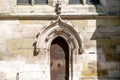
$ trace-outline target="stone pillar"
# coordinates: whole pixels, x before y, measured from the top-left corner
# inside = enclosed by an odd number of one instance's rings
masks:
[[[86,0],[83,0],[83,5],[86,5]]]
[[[34,5],[34,0],[31,0],[31,5]]]

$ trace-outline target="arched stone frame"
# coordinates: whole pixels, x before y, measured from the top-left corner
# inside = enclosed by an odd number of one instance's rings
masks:
[[[69,47],[69,64],[70,62],[69,67],[69,80],[73,80],[73,74],[74,76],[73,71],[74,71],[73,68],[74,70],[73,66],[73,62],[76,63],[77,63],[77,55],[81,54],[83,52],[82,47],[81,40],[79,35],[77,31],[74,26],[67,21],[62,20],[59,16],[56,21],[52,21],[45,26],[40,33],[39,37],[38,35],[38,40],[36,46],[38,52],[39,50],[39,56],[43,51],[46,56],[45,60],[46,60],[49,65],[50,65],[50,48],[52,41],[58,37],[60,37],[64,39],[67,43]],[[50,71],[50,66],[49,69]]]

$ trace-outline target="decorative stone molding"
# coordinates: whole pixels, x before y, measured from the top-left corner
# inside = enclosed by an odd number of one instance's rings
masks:
[[[55,11],[57,15],[61,14],[61,4],[58,0],[55,6]]]
[[[64,39],[67,43],[69,48],[69,57],[70,61],[69,64],[70,62],[69,66],[70,64],[69,71],[70,69],[69,74],[70,72],[69,76],[69,80],[73,80],[75,75],[75,72],[79,72],[75,70],[73,66],[78,63],[78,55],[82,54],[83,52],[81,40],[79,33],[71,23],[65,20],[62,20],[60,16],[58,16],[57,20],[51,21],[43,27],[41,33],[40,31],[39,37],[37,34],[38,39],[37,40],[36,47],[36,51],[38,56],[43,55],[47,56],[43,59],[49,64],[50,64],[50,48],[52,41],[58,37],[60,37]],[[80,79],[76,77],[75,80],[76,80]],[[73,64],[74,62],[75,64]]]
[[[76,54],[81,54],[83,52],[82,47],[81,40],[77,30],[75,28],[70,22],[64,20],[63,21],[59,15],[57,19],[57,20],[49,22],[42,30],[40,33],[39,37],[38,35],[38,40],[36,46],[36,48],[42,50],[40,49],[45,49],[49,50],[50,48],[51,43],[55,38],[60,37],[61,37],[68,43],[69,47],[69,48],[73,49],[77,49],[79,51],[77,51],[78,53]]]

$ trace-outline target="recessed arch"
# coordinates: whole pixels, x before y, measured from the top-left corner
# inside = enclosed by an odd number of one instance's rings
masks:
[[[50,51],[50,68],[51,80],[69,80],[69,48],[67,43],[63,38],[59,37],[58,37],[54,39],[51,44]]]
[[[45,26],[40,33],[40,36],[39,34],[36,46],[37,50],[38,48],[39,54],[37,55],[41,55],[40,54],[47,56],[46,55],[48,56],[45,58],[47,62],[50,66],[50,49],[52,42],[58,38],[59,37],[63,39],[68,45],[69,49],[69,80],[73,80],[73,61],[76,62],[77,62],[77,55],[82,54],[83,50],[82,49],[82,45],[80,35],[79,33],[72,24],[67,21],[62,20],[59,16],[58,19],[56,21],[52,21]],[[50,70],[50,67],[49,68]]]
[[[47,24],[46,25],[42,30],[40,33],[40,37],[39,35],[37,43],[37,48],[44,48],[49,49],[49,45],[51,44],[45,45],[41,45],[44,44],[48,44],[46,43],[50,41],[48,40],[54,39],[55,35],[59,35],[68,37],[68,41],[70,39],[73,45],[76,45],[72,48],[77,49],[78,49],[78,54],[81,54],[83,52],[82,47],[81,39],[79,34],[77,33],[79,33],[71,23],[67,21],[62,20],[59,16],[58,19],[56,21],[52,21]]]

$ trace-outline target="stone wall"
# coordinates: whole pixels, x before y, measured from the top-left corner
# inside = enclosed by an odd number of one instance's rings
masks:
[[[45,56],[42,56],[41,53],[37,56],[34,56],[34,48],[33,44],[34,44],[36,40],[36,36],[42,29],[45,24],[49,22],[49,20],[1,20],[0,23],[0,76],[1,80],[18,80],[18,78],[21,80],[44,80],[49,80],[50,76],[49,71],[49,65],[46,61]],[[119,43],[120,32],[119,34],[120,26],[120,22],[119,24],[120,19],[109,19],[111,20],[106,19],[106,20],[101,19],[93,20],[69,20],[76,28],[78,30],[81,37],[84,51],[84,53],[78,56],[77,61],[79,62],[75,63],[75,64],[74,68],[80,71],[81,75],[76,73],[76,76],[79,76],[79,78],[84,80],[91,79],[100,79],[104,79],[109,78],[118,79],[119,77],[120,61],[119,56],[120,41]],[[48,76],[48,78],[45,77]]]
[[[29,5],[25,6],[19,5],[16,4],[16,0],[0,0],[0,80],[50,80],[50,66],[48,54],[43,55],[45,52],[45,50],[41,50],[41,52],[37,55],[34,54],[35,46],[35,44],[37,40],[36,36],[42,31],[46,24],[51,23],[51,21],[55,21],[55,18],[51,19],[38,18],[31,19],[33,18],[27,18],[27,16],[30,16],[35,15],[39,17],[41,15],[44,17],[49,15],[52,17],[56,15],[54,11],[54,6],[56,1],[49,0],[49,4],[47,5]],[[106,19],[106,17],[98,18],[89,18],[92,16],[88,16],[86,19],[82,18],[72,19],[69,18],[67,21],[74,26],[78,33],[81,39],[82,47],[85,51],[83,53],[78,55],[79,56],[73,55],[75,59],[73,63],[73,80],[105,80],[109,79],[114,80],[119,80],[120,78],[119,76],[120,72],[120,19],[118,18],[112,18]],[[114,14],[119,14],[119,6],[120,0],[113,0],[115,1],[109,0],[101,0],[101,5],[68,5],[69,0],[66,0],[62,2],[62,15],[66,16],[67,15],[79,15],[97,15],[101,14],[106,15],[106,13],[116,15]],[[19,16],[19,18],[17,17],[12,18],[11,16],[15,16]],[[21,19],[20,20],[21,16],[26,18]]]
[[[119,46],[120,44],[120,35],[119,28],[120,30],[119,21],[120,20],[114,19],[110,20],[108,20],[103,23],[102,25],[98,25],[98,26],[95,31],[92,37],[92,39],[97,41],[97,51],[98,57],[97,55],[98,61],[98,73],[99,77],[97,78],[102,79],[114,79],[118,80],[119,79],[119,75],[120,71],[119,73],[120,65],[120,57],[119,59],[120,54],[119,54],[120,52],[116,50],[118,48],[115,46]],[[101,20],[96,21],[99,23]],[[103,19],[102,21],[104,21]],[[105,26],[104,24],[105,22]]]
[[[43,63],[40,64],[39,61],[41,59],[37,59],[37,61],[35,56],[33,56],[34,47],[33,45],[36,40],[36,36],[39,31],[40,33],[40,31],[43,26],[41,25],[47,23],[47,19],[46,21],[42,20],[36,21],[38,20],[34,21],[35,20],[31,21],[23,20],[24,21],[16,20],[1,20],[0,23],[0,79],[3,80],[17,80],[21,79],[22,80],[27,80],[29,79],[34,80],[38,79],[39,80],[43,80],[43,77],[47,76],[48,72],[47,73],[44,71],[47,71],[47,65],[44,66],[44,61],[43,59]],[[46,80],[48,80],[47,77]],[[37,76],[35,75],[38,74]],[[18,78],[20,79],[16,79],[17,78]],[[43,72],[43,76],[42,74]],[[17,77],[18,76],[20,77]],[[42,77],[39,77],[40,76]]]
[[[80,15],[89,15],[93,14],[91,15],[103,14],[101,15],[106,14],[119,14],[120,12],[119,10],[120,6],[119,7],[120,1],[118,0],[113,0],[115,1],[109,0],[100,0],[100,4],[98,5],[91,5],[87,4],[83,5],[84,4],[76,5],[69,5],[69,0],[63,0],[62,2],[61,0],[62,6],[62,14],[64,15],[68,15],[70,14],[75,15],[73,14]],[[55,14],[54,9],[56,1],[57,0],[48,0],[48,5],[17,5],[17,0],[11,0],[3,1],[5,0],[0,0],[0,15],[6,15],[4,14],[9,15],[7,14],[12,15],[26,15],[27,12],[27,15],[51,15],[49,14],[53,15]]]

